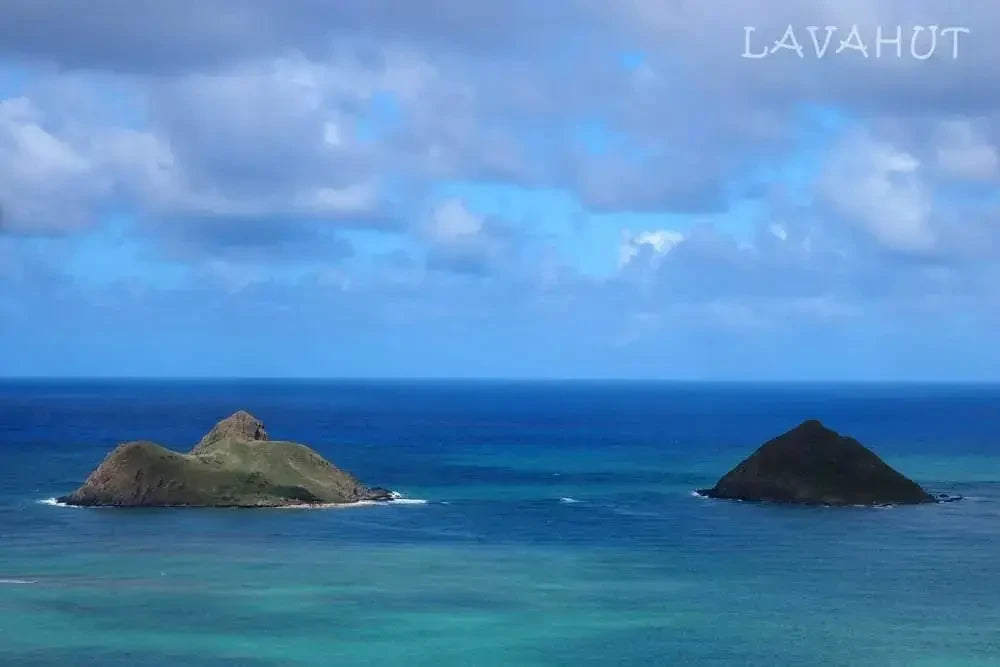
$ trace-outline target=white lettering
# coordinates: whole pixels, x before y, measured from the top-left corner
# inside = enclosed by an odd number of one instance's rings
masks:
[[[964,27],[950,27],[941,30],[942,37],[948,33],[954,33],[955,36],[953,45],[952,58],[957,60],[959,51],[959,39],[958,37],[959,33],[969,34],[971,29]]]
[[[826,26],[825,29],[826,33],[825,40],[821,48],[816,34],[819,29],[817,26],[807,26],[807,30],[811,35],[817,58],[823,58],[829,46],[833,33],[837,30],[837,26]]]
[[[913,58],[920,60],[926,60],[933,56],[937,45],[937,35],[938,25],[933,25],[926,28],[923,26],[914,26],[913,34],[911,40],[911,54]],[[917,41],[919,36],[925,30],[929,30],[931,35],[931,49],[924,54],[918,54],[916,48]]]
[[[895,44],[896,48],[896,58],[902,58],[902,26],[896,26],[896,34],[895,39],[885,39],[883,36],[883,29],[881,25],[877,26],[876,47],[876,58],[881,58],[882,50],[883,45]]]
[[[750,52],[750,44],[751,34],[756,31],[756,28],[751,26],[744,26],[745,34],[745,48],[742,57],[745,58],[753,58],[758,59],[767,57],[769,54],[768,50],[766,46],[762,52],[754,53]]]
[[[874,57],[880,59],[884,55],[891,58],[894,49],[896,59],[904,58],[904,31],[911,29],[902,25],[891,26],[873,25],[871,33],[865,32],[864,37],[858,24],[852,24],[847,32],[846,26],[828,25],[824,26],[810,25],[797,27],[789,23],[779,38],[768,44],[766,40],[762,43],[756,42],[757,27],[744,25],[744,49],[741,57],[752,59],[764,59],[783,51],[792,51],[801,59],[806,59],[806,42],[800,42],[798,30],[805,29],[811,40],[812,48],[807,57],[821,59],[828,55],[833,38],[837,34],[839,43],[833,54],[838,55],[846,51],[855,51],[868,60],[871,56],[871,38],[874,37]],[[936,54],[939,33],[943,43],[950,38],[952,59],[958,59],[961,43],[960,36],[972,34],[969,27],[953,26],[942,28],[938,25],[913,25],[910,40],[909,56],[917,60],[928,60]],[[926,39],[926,43],[921,48],[921,42]],[[930,33],[925,39],[924,33]]]
[[[782,49],[787,49],[795,51],[798,55],[800,59],[804,58],[803,49],[796,38],[793,27],[790,23],[781,39],[774,42],[774,46],[769,52],[773,54]]]
[[[840,46],[835,53],[838,54],[847,49],[857,50],[867,59],[869,56],[867,48],[860,35],[857,24],[854,24],[846,40],[841,40]]]

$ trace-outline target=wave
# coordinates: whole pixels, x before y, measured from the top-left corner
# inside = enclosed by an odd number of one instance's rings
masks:
[[[611,512],[617,515],[633,517],[659,517],[663,515],[661,513],[646,511],[641,511],[624,508],[612,507]]]
[[[391,500],[385,501],[366,500],[349,503],[327,503],[284,506],[278,509],[346,509],[350,508],[395,505],[423,505],[428,504],[429,500],[416,498],[408,498],[397,492],[393,491],[391,494]]]
[[[429,500],[416,498],[407,498],[396,492],[392,492],[392,499],[387,501],[364,500],[351,503],[330,503],[295,505],[282,506],[276,509],[340,509],[387,505],[421,505],[428,504]],[[63,503],[53,497],[36,501],[40,504],[57,507],[80,509],[80,506]]]
[[[29,585],[37,583],[37,580],[14,579],[0,579],[0,585]]]
[[[560,503],[567,504],[576,504],[582,502],[578,500],[571,497],[561,497],[559,500]]]
[[[292,510],[335,509],[345,509],[361,507],[367,507],[390,503],[386,502],[379,502],[368,500],[346,503],[322,503],[304,504],[286,505],[261,508],[264,509]]]
[[[51,506],[70,508],[77,508],[80,506],[70,505],[65,503],[59,502],[57,498],[53,497],[37,501],[40,504]]]
[[[888,504],[870,505],[858,504],[846,506],[852,508],[863,509],[890,510],[895,509],[899,505],[890,503]],[[946,497],[936,497],[937,504],[954,502],[969,497],[963,496],[950,496]],[[692,497],[703,499],[711,499],[708,495],[703,494],[696,490],[691,490],[688,494]],[[835,509],[841,509],[840,505],[821,504],[817,505],[805,505],[808,506]],[[732,501],[741,503],[746,502],[742,499],[728,499]],[[982,498],[982,501],[989,502],[989,499]],[[772,501],[763,501],[770,505]]]

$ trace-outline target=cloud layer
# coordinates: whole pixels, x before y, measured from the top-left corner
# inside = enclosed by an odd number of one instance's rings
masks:
[[[949,8],[932,1],[737,0],[726,4],[659,0],[480,3],[292,0],[64,3],[45,0],[0,0],[0,191],[0,340],[7,374],[126,373],[780,377],[997,378],[1000,356],[988,342],[1000,314],[994,299],[1000,255],[1000,97],[996,71],[1000,11],[983,2]],[[961,28],[924,60],[910,52],[928,38],[930,26]],[[876,38],[899,32],[901,57],[890,44],[875,58]],[[832,38],[821,58],[807,27]],[[870,52],[841,48],[853,30]],[[804,52],[788,49],[790,30]]]

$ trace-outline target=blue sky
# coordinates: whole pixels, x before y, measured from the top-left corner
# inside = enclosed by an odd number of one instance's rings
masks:
[[[562,377],[769,380],[1000,380],[1000,301],[1000,96],[997,76],[999,11],[984,2],[946,8],[930,0],[688,2],[660,0],[470,3],[465,0],[317,2],[97,0],[93,3],[0,0],[5,21],[0,26],[0,376]],[[808,25],[838,26],[834,47],[855,23],[863,36],[918,25],[967,26],[957,57],[943,43],[932,58],[865,58],[854,51],[803,59],[785,49],[763,59],[743,59],[745,25],[756,27],[754,49],[781,39],[790,25],[806,43]]]

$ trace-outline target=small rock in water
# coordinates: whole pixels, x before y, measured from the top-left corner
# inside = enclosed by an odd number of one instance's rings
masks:
[[[394,500],[397,496],[391,490],[380,487],[372,487],[367,490],[366,499],[369,500],[382,502]]]

